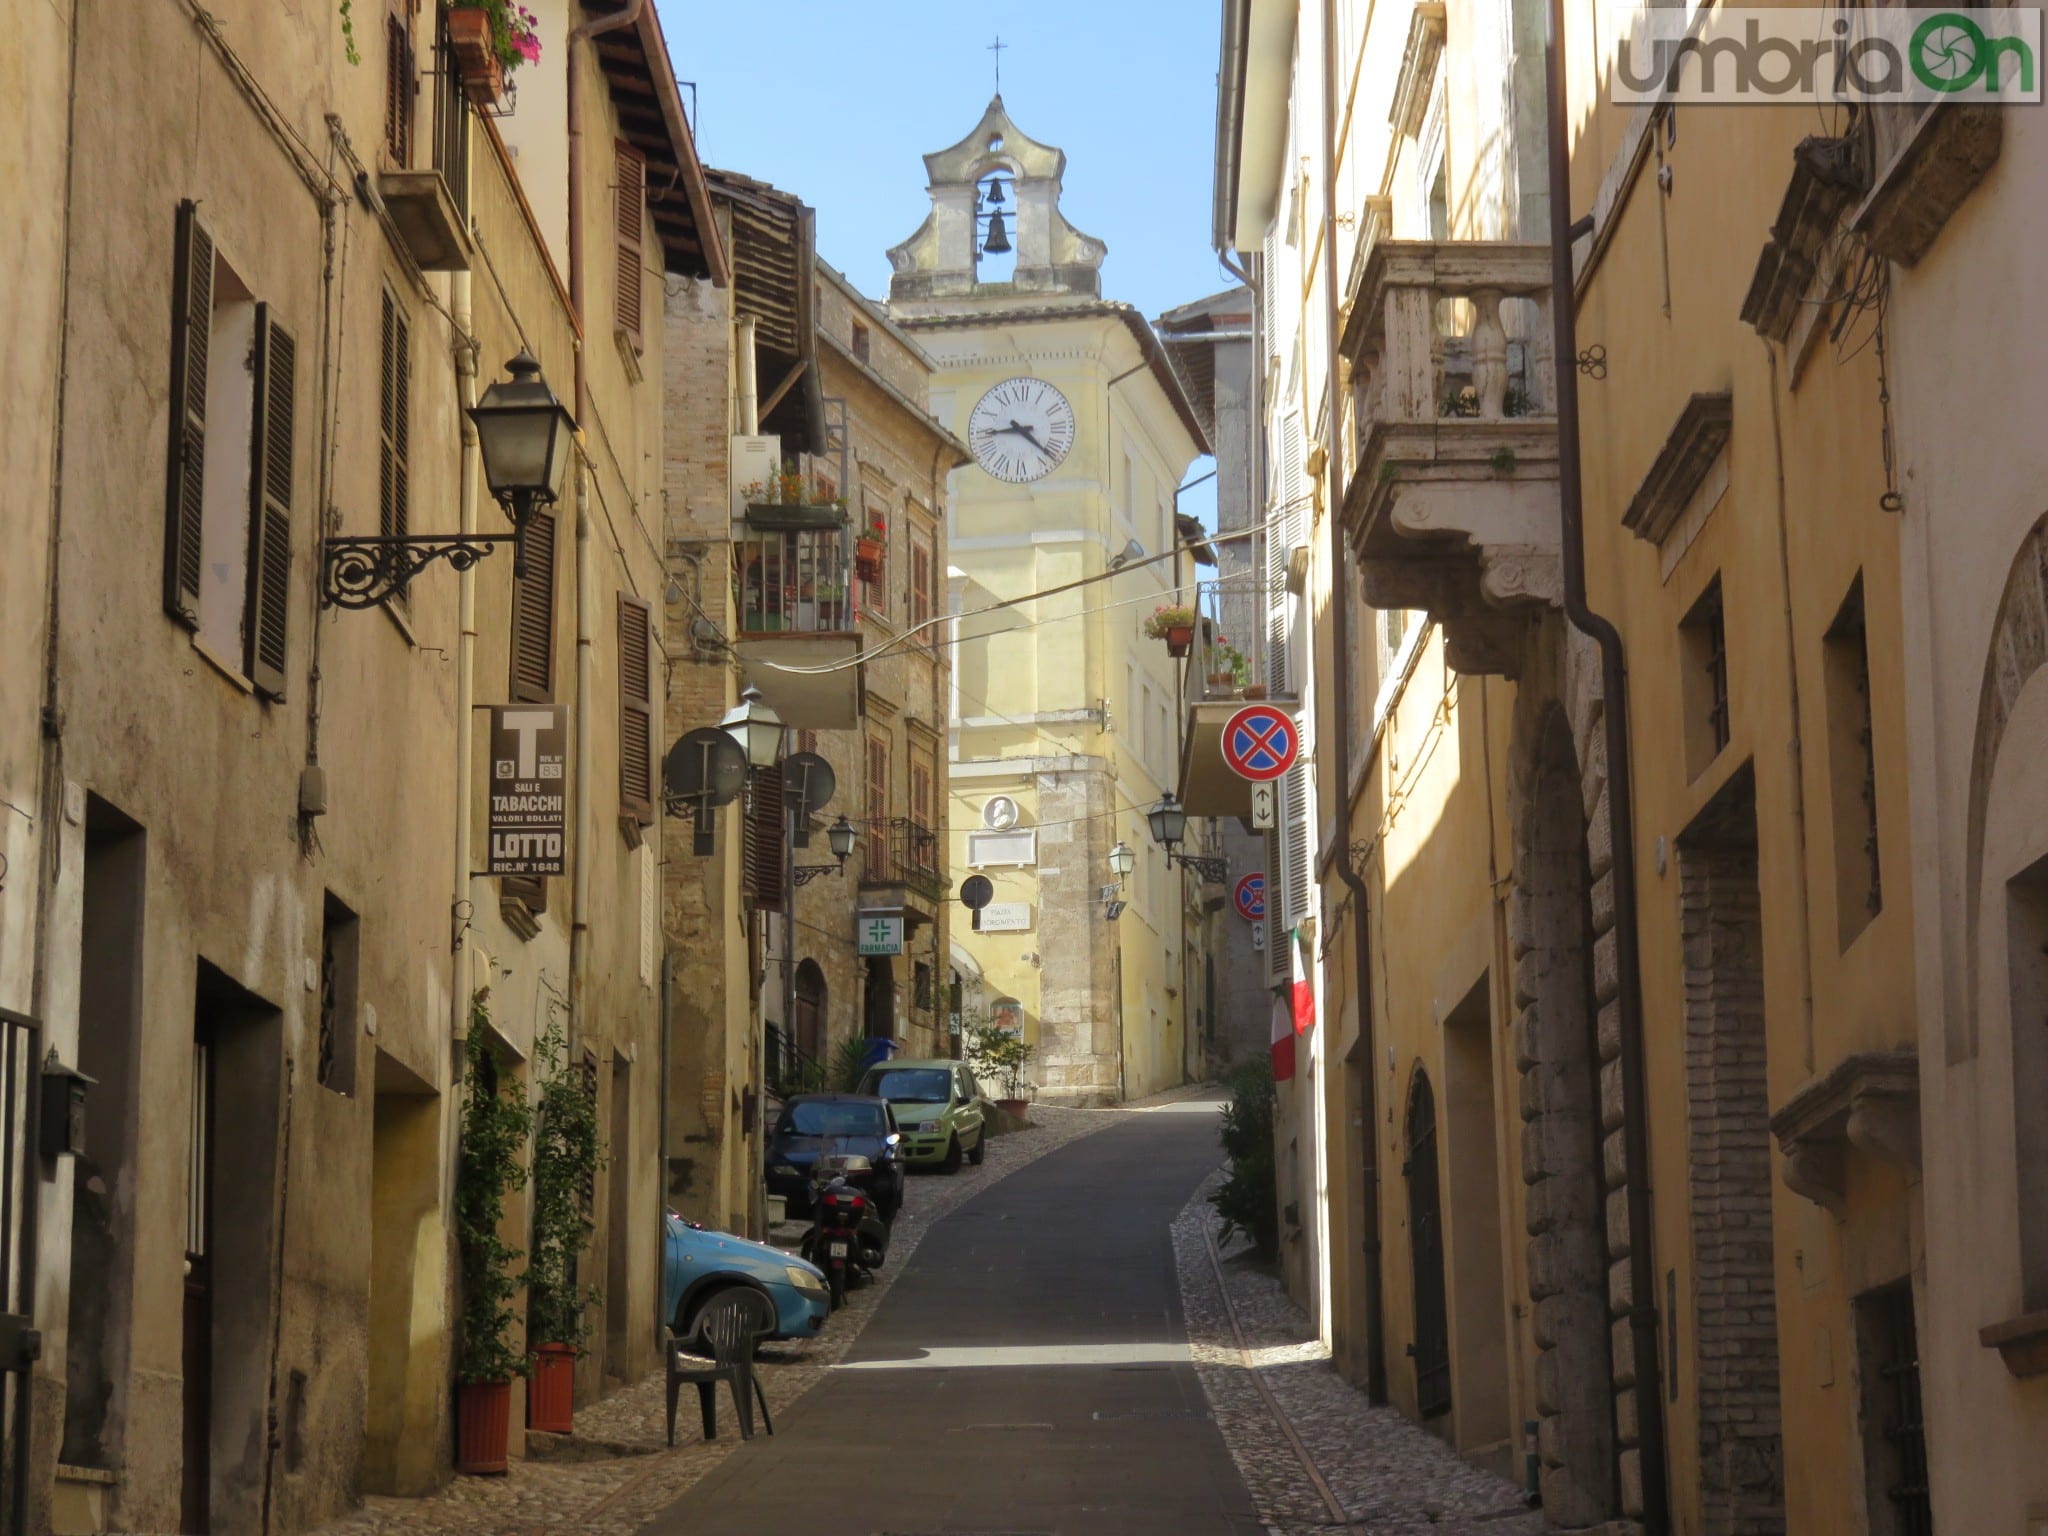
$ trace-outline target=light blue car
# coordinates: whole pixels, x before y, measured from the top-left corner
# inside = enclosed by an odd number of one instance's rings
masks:
[[[691,1340],[710,1300],[737,1287],[765,1298],[778,1320],[773,1339],[808,1338],[820,1331],[830,1310],[829,1291],[821,1270],[802,1259],[769,1246],[705,1228],[669,1212],[665,1222],[663,1311],[679,1340]]]

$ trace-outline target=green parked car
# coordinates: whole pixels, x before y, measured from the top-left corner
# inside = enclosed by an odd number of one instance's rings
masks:
[[[948,1174],[958,1171],[963,1159],[978,1166],[984,1160],[988,1106],[972,1074],[961,1062],[940,1060],[895,1060],[870,1068],[861,1081],[858,1094],[888,1099],[902,1137],[899,1155],[906,1164],[939,1164]]]

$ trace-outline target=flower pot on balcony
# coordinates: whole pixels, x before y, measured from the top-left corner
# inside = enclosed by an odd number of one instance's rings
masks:
[[[496,50],[489,13],[479,5],[461,5],[450,9],[446,16],[447,36],[464,94],[477,105],[493,105],[502,97],[504,89],[504,65]]]
[[[458,1394],[458,1437],[455,1469],[466,1474],[503,1475],[508,1469],[510,1381],[461,1383]]]
[[[573,1433],[574,1372],[577,1352],[573,1344],[549,1343],[538,1347],[527,1393],[527,1428],[539,1432],[565,1434]]]
[[[1267,684],[1246,684],[1241,691],[1241,696],[1248,701],[1264,700],[1268,695]]]
[[[1186,657],[1191,649],[1194,633],[1193,626],[1168,626],[1163,633],[1163,638],[1166,644],[1169,657],[1177,659]]]
[[[1206,680],[1211,689],[1217,691],[1228,691],[1234,686],[1234,674],[1226,671],[1209,673]]]

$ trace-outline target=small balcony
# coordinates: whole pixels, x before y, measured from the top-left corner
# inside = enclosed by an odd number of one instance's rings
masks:
[[[1226,601],[1217,583],[1203,583],[1197,598],[1198,619],[1195,639],[1187,660],[1183,692],[1185,711],[1181,774],[1175,792],[1191,816],[1250,818],[1251,784],[1228,767],[1222,752],[1222,734],[1231,717],[1249,702],[1270,697],[1255,641],[1256,619],[1241,610],[1226,629],[1223,611],[1228,601],[1241,609],[1250,599],[1241,586]],[[1276,700],[1292,710],[1294,700]]]
[[[862,845],[863,869],[859,884],[859,905],[862,916],[903,916],[907,931],[935,919],[938,903],[945,898],[946,884],[938,833],[913,819],[896,817],[868,823]]]
[[[1425,610],[1443,624],[1453,664],[1466,672],[1510,672],[1528,610],[1560,600],[1558,450],[1550,310],[1550,252],[1540,243],[1377,241],[1364,248],[1352,274],[1350,314],[1340,344],[1351,368],[1354,439],[1359,449],[1343,508],[1346,532],[1362,567],[1365,597],[1376,608]]]
[[[844,507],[765,503],[748,506],[733,529],[735,648],[745,674],[789,726],[801,729],[849,729],[857,724],[860,707],[860,668],[848,664],[862,652],[854,599],[851,537]]]

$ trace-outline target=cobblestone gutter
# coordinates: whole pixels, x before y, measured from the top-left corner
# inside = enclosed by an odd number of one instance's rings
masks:
[[[1375,1408],[1343,1378],[1278,1279],[1245,1262],[1243,1244],[1211,1248],[1218,1221],[1207,1199],[1223,1178],[1219,1169],[1185,1207],[1173,1226],[1173,1243],[1192,1357],[1213,1412],[1266,1526],[1276,1536],[1326,1536],[1335,1530],[1368,1530],[1377,1536],[1539,1536],[1544,1530],[1541,1514],[1523,1506],[1519,1488],[1462,1460],[1444,1443],[1391,1408]]]
[[[666,1447],[664,1380],[658,1373],[576,1413],[576,1436],[559,1451],[574,1458],[515,1461],[505,1477],[459,1477],[438,1494],[423,1498],[370,1497],[361,1510],[321,1528],[320,1536],[520,1536],[571,1531],[595,1536],[631,1536],[727,1456],[743,1452],[728,1396],[720,1393],[720,1440],[701,1441],[693,1391],[679,1409],[677,1447]],[[761,1373],[771,1410],[779,1423],[848,1351],[932,1225],[978,1193],[1051,1151],[1114,1124],[1127,1112],[1033,1106],[1033,1128],[992,1139],[982,1167],[964,1166],[957,1175],[915,1174],[892,1232],[891,1250],[877,1283],[853,1294],[817,1339],[766,1345],[760,1352]],[[1147,1104],[1188,1096],[1184,1090]],[[793,1224],[777,1234],[800,1232]]]

